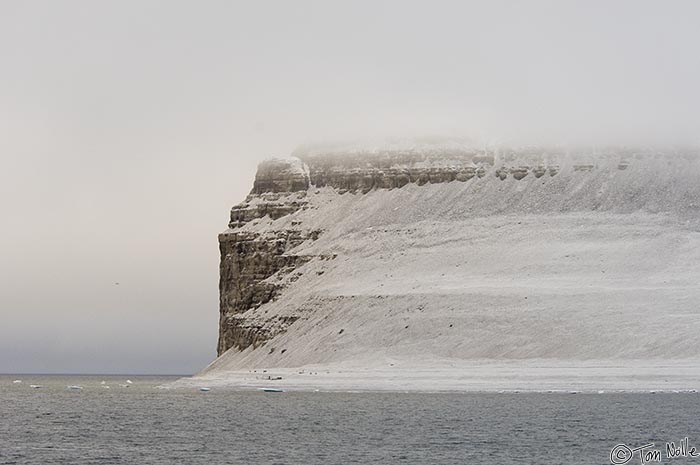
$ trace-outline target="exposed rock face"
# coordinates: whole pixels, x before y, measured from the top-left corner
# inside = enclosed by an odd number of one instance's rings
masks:
[[[278,219],[305,207],[306,191],[309,187],[308,171],[301,160],[289,157],[266,160],[259,165],[253,188],[246,201],[232,208],[228,231],[219,235],[221,261],[220,266],[220,327],[218,347],[218,355],[233,347],[243,349],[249,346],[255,347],[272,335],[273,331],[259,325],[249,325],[240,315],[247,310],[257,308],[274,298],[282,284],[267,280],[274,275],[285,275],[311,258],[287,253],[307,239],[314,240],[319,232],[296,229],[276,230],[262,233],[242,230],[243,226],[261,218]],[[281,329],[280,325],[274,325],[277,330]]]
[[[336,153],[300,153],[295,157],[273,159],[260,163],[252,190],[246,200],[232,209],[228,230],[219,235],[221,259],[220,272],[220,327],[218,349],[219,356],[230,349],[241,351],[250,348],[272,353],[274,347],[261,349],[262,345],[300,324],[311,325],[310,317],[318,318],[325,305],[339,305],[336,296],[290,300],[304,304],[286,304],[277,300],[301,278],[311,286],[315,278],[332,273],[336,257],[343,254],[342,235],[357,234],[360,245],[353,246],[353,257],[396,256],[397,263],[408,261],[402,247],[414,247],[400,242],[415,237],[415,232],[407,223],[415,222],[428,231],[425,221],[459,220],[464,221],[497,213],[507,215],[517,213],[546,215],[598,211],[621,213],[682,211],[694,214],[698,211],[700,190],[689,176],[680,188],[674,177],[685,169],[665,169],[671,159],[651,151],[621,150],[617,151],[568,153],[554,149],[490,150],[453,149],[433,151],[397,150],[374,153],[362,152]],[[448,184],[456,187],[440,191],[445,201],[416,201],[421,192],[437,195],[435,189],[419,186]],[[485,233],[466,222],[477,231],[465,238],[459,235],[465,226],[456,227],[452,241],[456,244],[478,242]],[[360,246],[374,234],[389,244],[384,249]],[[374,203],[366,198],[382,199],[382,205],[370,222],[365,213]],[[353,276],[360,294],[378,284]],[[440,234],[430,232],[422,241],[441,241]],[[479,254],[470,249],[463,254],[465,263]],[[388,268],[384,290],[392,286],[391,272]],[[381,301],[385,296],[374,293],[368,302]],[[566,219],[568,227],[577,228],[577,219]],[[519,232],[517,228],[500,240],[507,241]],[[550,220],[546,217],[533,223],[533,229]],[[331,232],[334,223],[345,222],[343,227]],[[316,218],[313,211],[322,209],[324,218]],[[448,254],[438,261],[443,264],[452,257]],[[329,279],[325,285],[334,288],[336,282]],[[332,328],[334,338],[343,332]],[[504,226],[499,223],[492,228],[501,231]],[[549,234],[552,230],[544,228],[540,235]],[[397,200],[386,199],[394,193]],[[352,295],[342,302],[354,301]],[[646,166],[643,173],[636,168]],[[272,304],[276,310],[267,312]]]
[[[309,178],[307,169],[299,159],[290,157],[288,158],[276,158],[264,161],[259,165],[251,194],[277,193],[281,192],[284,193],[302,191],[308,190],[309,184]]]
[[[419,185],[456,181],[466,181],[476,176],[483,177],[488,169],[493,165],[495,153],[483,151],[468,151],[451,151],[434,155],[412,152],[357,153],[340,155],[335,154],[308,156],[301,156],[309,168],[310,183],[315,187],[331,186],[341,192],[368,192],[373,189],[385,189],[400,188],[412,182]]]
[[[223,234],[219,238],[221,258],[220,275],[220,294],[221,322],[218,352],[221,353],[231,347],[244,348],[265,340],[269,332],[260,327],[249,327],[237,316],[249,309],[258,307],[274,298],[281,284],[265,281],[277,273],[288,273],[311,258],[286,253],[291,249],[308,238],[314,239],[315,233],[306,234],[298,230],[287,230],[262,234],[243,232]]]

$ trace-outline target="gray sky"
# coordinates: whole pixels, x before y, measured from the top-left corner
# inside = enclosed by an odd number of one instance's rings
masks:
[[[226,227],[229,209],[249,192],[257,162],[267,155],[288,153],[303,142],[368,135],[461,135],[488,141],[571,143],[579,142],[698,143],[700,96],[700,30],[697,26],[700,8],[695,1],[376,1],[66,1],[0,1],[0,372],[189,373],[201,368],[215,356],[218,314],[218,233]]]

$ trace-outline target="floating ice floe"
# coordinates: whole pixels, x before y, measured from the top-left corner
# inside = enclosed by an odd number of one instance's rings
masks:
[[[14,379],[13,384],[18,384],[22,383],[22,380],[15,380]]]
[[[200,389],[199,390],[203,392],[208,392],[212,389],[208,387],[200,387]]]
[[[34,389],[38,389],[43,387],[44,386],[33,384],[32,385],[31,383],[30,388]]]
[[[127,379],[126,382],[128,384],[133,384],[133,382],[131,380]]]

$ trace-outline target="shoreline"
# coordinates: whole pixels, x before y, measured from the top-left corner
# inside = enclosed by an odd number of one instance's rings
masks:
[[[649,361],[607,361],[563,362],[539,361],[496,363],[453,363],[446,367],[444,363],[434,365],[422,364],[405,365],[397,363],[393,366],[364,368],[342,364],[226,371],[210,371],[168,383],[165,387],[174,389],[207,387],[213,389],[245,390],[274,389],[302,392],[407,392],[441,393],[477,392],[502,393],[510,392],[569,393],[629,392],[687,392],[700,391],[700,362],[695,360]]]

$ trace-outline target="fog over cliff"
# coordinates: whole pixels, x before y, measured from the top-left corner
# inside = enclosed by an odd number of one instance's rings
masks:
[[[4,220],[0,233],[0,372],[193,372],[213,359],[217,350],[219,254],[216,235],[226,228],[228,210],[249,193],[258,163],[270,155],[289,155],[311,142],[364,140],[370,146],[427,135],[471,140],[478,147],[535,144],[562,147],[671,147],[699,145],[700,61],[696,50],[700,34],[695,24],[700,7],[693,1],[538,1],[424,2],[386,1],[330,2],[315,1],[250,3],[238,2],[131,1],[109,2],[32,0],[0,3],[0,206]]]

